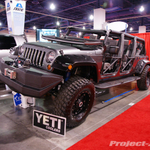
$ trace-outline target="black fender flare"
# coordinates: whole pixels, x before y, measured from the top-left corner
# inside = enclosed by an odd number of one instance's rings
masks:
[[[150,61],[145,59],[141,60],[137,63],[135,70],[135,73],[139,75],[143,72],[144,68],[148,65],[150,65]]]
[[[96,62],[94,61],[92,57],[85,55],[60,55],[62,56],[58,56],[55,60],[52,65],[52,68],[63,71],[67,72],[68,70],[69,72],[68,66],[71,65],[72,67],[72,69],[78,66],[97,66]]]

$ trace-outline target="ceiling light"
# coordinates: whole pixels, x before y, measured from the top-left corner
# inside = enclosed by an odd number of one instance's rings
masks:
[[[90,20],[93,20],[94,18],[93,14],[92,16],[91,14],[89,17]]]
[[[85,30],[85,26],[83,26],[84,31]]]
[[[60,24],[59,20],[58,22],[57,20],[56,25],[59,26]]]
[[[83,33],[79,32],[79,36],[83,35],[81,34]]]
[[[55,6],[52,2],[52,4],[50,4],[50,8],[51,10],[55,10]]]
[[[143,12],[145,10],[144,6],[141,6],[139,9],[140,12]]]
[[[130,27],[130,31],[133,31],[133,29],[134,28]]]
[[[2,23],[0,21],[0,26],[2,26]]]
[[[36,26],[33,26],[33,29],[36,30]]]

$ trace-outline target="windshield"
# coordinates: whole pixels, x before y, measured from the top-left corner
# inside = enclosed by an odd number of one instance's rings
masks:
[[[103,47],[100,45],[87,45],[75,44],[60,42],[56,42],[59,44],[73,47],[77,48],[81,50],[95,50],[101,48],[99,47]]]
[[[67,31],[66,35],[59,37],[52,36],[48,36],[42,35],[42,38],[47,39],[47,40],[55,43],[59,43],[60,44],[69,46],[78,48],[82,50],[93,50],[101,48],[104,44],[103,45],[104,41],[104,40],[106,36],[106,31],[104,30],[85,30],[77,28],[72,28]]]
[[[75,44],[67,42],[66,43],[64,42],[59,42],[60,44],[65,45],[71,46],[77,48],[81,49],[82,50],[93,50],[98,49],[103,46],[103,44],[105,37],[106,33],[103,30],[98,32],[93,32],[92,29],[90,33],[90,31],[86,32],[87,31],[80,32],[82,31],[76,31],[72,30],[63,38],[65,39],[72,40],[76,42],[81,42],[85,43],[87,42],[91,42],[93,43],[85,44]],[[95,44],[96,42],[101,42],[101,44],[97,45],[99,44]]]
[[[92,41],[97,40],[103,40],[105,37],[106,33],[102,30],[101,30],[98,32],[93,32],[92,30],[87,32],[83,30],[84,31],[75,31],[71,30],[67,35],[66,37],[71,39],[75,38],[73,39],[77,38],[76,39],[84,40],[82,39],[86,40],[85,39]]]

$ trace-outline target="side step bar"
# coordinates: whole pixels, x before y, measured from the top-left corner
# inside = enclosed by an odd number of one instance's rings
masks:
[[[103,83],[95,84],[95,87],[100,89],[104,89],[119,85],[127,83],[138,80],[141,78],[137,76],[133,76],[135,77],[129,77],[121,79],[119,79],[111,81],[107,81]]]

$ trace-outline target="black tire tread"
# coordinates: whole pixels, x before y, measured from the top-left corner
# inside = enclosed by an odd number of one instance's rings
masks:
[[[85,85],[92,84],[94,89],[95,90],[94,86],[91,81],[90,81],[87,79],[76,76],[71,78],[64,84],[63,84],[59,92],[58,93],[58,94],[55,101],[54,102],[54,114],[65,117],[67,118],[69,114],[69,110],[67,109],[70,109],[66,106],[69,106],[71,102],[71,100],[75,93],[79,90],[80,90],[81,87]],[[67,127],[73,127],[77,125],[70,124],[67,120]],[[94,92],[95,94],[95,91]],[[95,99],[95,96],[94,97]]]
[[[141,90],[147,90],[148,88],[146,85],[146,81],[148,70],[149,72],[149,66],[147,65],[144,69],[141,75],[141,79],[137,81],[137,85],[140,91]]]

